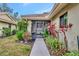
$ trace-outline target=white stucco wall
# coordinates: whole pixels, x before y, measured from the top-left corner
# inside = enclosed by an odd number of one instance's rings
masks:
[[[28,25],[27,30],[31,35],[31,28],[32,24],[31,26],[32,22],[30,21],[28,21]]]
[[[68,22],[73,24],[73,26],[71,30],[69,31],[68,36],[68,46],[69,50],[78,50],[78,47],[77,36],[79,36],[79,4],[77,5],[72,8],[68,10]]]
[[[52,20],[54,21],[52,22],[57,23],[57,28],[59,28],[59,24],[60,26],[59,21],[60,21],[59,18],[61,15],[62,14],[67,11],[68,13],[68,23],[72,23],[73,25],[72,29],[67,31],[66,33],[68,44],[68,50],[71,51],[75,50],[78,51],[78,45],[77,38],[77,34],[79,37],[79,4],[77,5],[73,6],[75,7],[63,9],[63,11],[62,12],[57,15],[59,16],[54,17],[56,18]],[[59,40],[63,42],[64,42],[64,38],[63,33],[59,33]]]
[[[2,36],[3,32],[2,34],[3,29],[2,31],[3,27],[8,28],[9,28],[9,24],[7,23],[0,22],[0,36]],[[11,25],[11,31],[17,28],[16,27],[15,25]]]
[[[58,17],[53,21],[52,22],[53,24],[57,24],[54,26],[56,26],[56,30],[59,30],[59,18]]]
[[[4,27],[8,28],[9,26],[9,24],[0,22],[0,36],[2,36],[2,28]]]
[[[16,26],[15,25],[11,25],[11,31],[16,30]]]

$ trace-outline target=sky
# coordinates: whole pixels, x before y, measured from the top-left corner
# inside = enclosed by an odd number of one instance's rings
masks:
[[[17,12],[21,15],[36,14],[40,14],[46,12],[50,12],[53,7],[54,4],[52,3],[8,3],[8,6],[14,10],[14,12]]]

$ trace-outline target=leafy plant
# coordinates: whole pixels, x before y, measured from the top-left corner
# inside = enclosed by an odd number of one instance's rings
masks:
[[[60,49],[60,45],[62,44],[58,41],[59,40],[51,36],[48,36],[46,39],[46,43],[50,46],[52,50],[55,50]]]
[[[21,31],[21,30],[25,32],[27,31],[28,21],[25,20],[27,19],[22,19],[22,20],[18,22],[17,26],[19,31]]]
[[[48,30],[53,37],[57,38],[58,36],[57,37],[58,33],[56,30],[56,26],[55,25],[57,24],[53,24],[49,23],[48,26]]]
[[[43,36],[46,37],[49,35],[48,29],[45,29],[43,33]]]
[[[17,30],[12,30],[12,35],[16,34]]]
[[[70,28],[71,29],[73,24],[69,23],[69,25],[61,25],[60,31],[62,32],[64,36],[64,40],[66,48],[68,48],[67,45],[68,42],[67,41],[66,30],[67,32]],[[48,29],[52,36],[56,38],[58,37],[58,32],[56,30],[56,26],[55,25],[57,24],[53,24],[49,23],[48,25]]]
[[[29,41],[31,39],[30,36],[31,36],[29,32],[24,32],[23,34],[23,38],[25,42]]]
[[[11,34],[11,28],[3,28],[3,35],[6,36],[10,36]]]
[[[18,28],[17,32],[17,36],[19,40],[24,40],[24,37],[23,36],[25,32],[27,32],[28,21],[25,20],[27,19],[22,19],[22,20],[18,22],[17,27]]]
[[[17,34],[17,38],[20,40],[23,40],[23,35],[24,31],[17,31],[16,36]]]
[[[73,24],[69,23],[69,25],[61,25],[61,30],[59,30],[63,33],[64,37],[64,40],[66,48],[68,48],[67,43],[68,43],[67,40],[66,32],[70,29],[71,29]]]
[[[67,56],[79,56],[79,52],[77,51],[70,51],[72,52],[68,52],[63,55]]]
[[[48,49],[49,47],[50,54],[52,54],[56,56],[60,55],[60,56],[64,54],[67,50],[64,48],[63,47],[63,43],[58,41],[58,39],[51,36],[47,36],[49,37],[46,37],[46,42]]]

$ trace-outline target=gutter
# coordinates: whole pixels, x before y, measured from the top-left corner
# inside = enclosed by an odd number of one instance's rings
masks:
[[[61,11],[61,9],[62,9],[67,5],[69,4],[67,3],[56,3],[47,17],[48,19],[52,19],[57,13]]]

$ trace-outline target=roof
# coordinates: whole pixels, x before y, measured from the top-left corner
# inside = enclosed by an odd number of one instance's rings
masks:
[[[14,21],[14,19],[6,12],[0,12],[0,21],[3,22],[16,25],[16,21]]]
[[[47,17],[51,19],[53,17],[59,12],[66,6],[69,4],[67,3],[55,3],[54,6],[50,12]]]
[[[22,19],[23,18],[31,20],[48,20],[46,16],[48,15],[48,13],[44,13],[42,14],[34,14],[26,15],[22,15]]]
[[[22,15],[22,18],[33,20],[51,20],[52,18],[52,17],[56,16],[57,13],[61,11],[61,9],[63,9],[66,5],[67,7],[68,3],[55,3],[54,6],[49,13],[39,14],[26,15]]]

